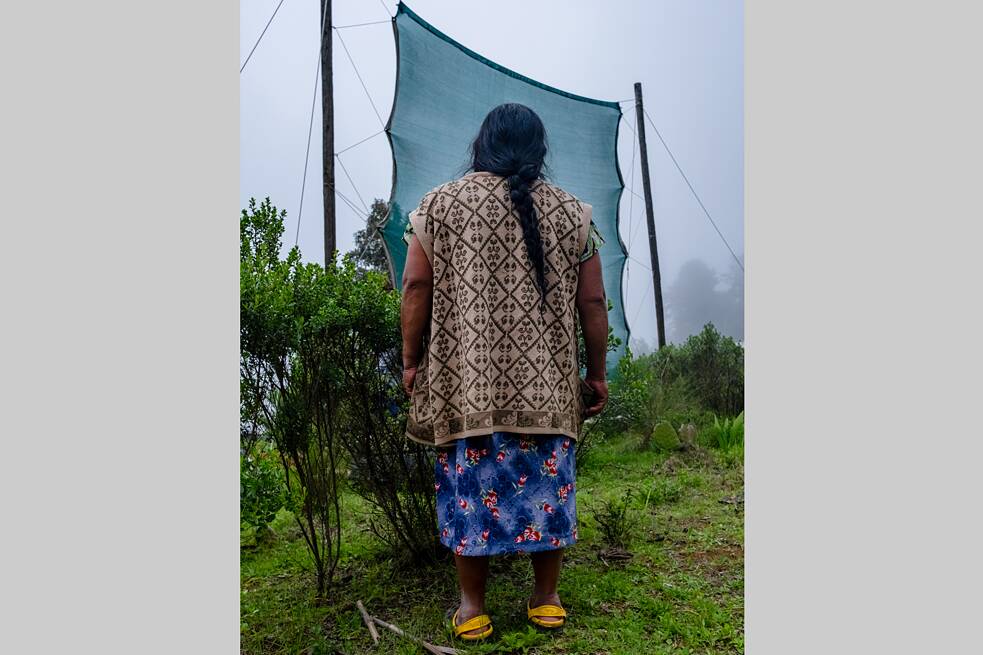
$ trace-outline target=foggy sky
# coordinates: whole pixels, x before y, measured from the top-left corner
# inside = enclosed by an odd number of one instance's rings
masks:
[[[738,1],[527,1],[466,2],[459,0],[414,0],[407,5],[440,30],[493,61],[545,83],[579,95],[615,101],[632,99],[634,81],[642,82],[646,110],[731,247],[743,261],[743,3]],[[319,0],[286,0],[240,78],[240,205],[268,196],[277,207],[288,211],[284,245],[294,245],[305,153],[318,58]],[[672,315],[674,301],[680,326],[710,320],[730,326],[721,330],[737,338],[742,310],[725,290],[737,267],[649,123],[646,127],[666,313]],[[633,338],[656,344],[655,314],[648,245],[643,202],[626,189],[621,202],[621,235],[631,258],[625,279],[626,312]],[[383,121],[388,119],[395,83],[395,51],[391,24],[385,23],[340,30]],[[334,41],[335,150],[344,148],[382,129],[337,36]],[[367,206],[375,198],[389,199],[393,157],[384,133],[340,155]],[[319,89],[298,243],[306,261],[323,260]],[[388,0],[333,0],[335,26],[389,19],[397,4]],[[279,0],[241,0],[239,62],[244,61]],[[643,195],[637,149],[632,177],[634,133],[621,124],[618,156],[625,184]],[[365,224],[340,198],[337,202],[337,247],[343,252],[352,249],[354,232]],[[706,273],[706,268],[686,263],[699,258],[720,278],[714,298],[693,296],[708,286],[679,274],[683,271]],[[357,196],[339,166],[335,166],[338,189],[357,204]],[[669,341],[683,339],[694,328],[673,329],[670,320]],[[622,102],[625,121],[634,129],[634,107]]]

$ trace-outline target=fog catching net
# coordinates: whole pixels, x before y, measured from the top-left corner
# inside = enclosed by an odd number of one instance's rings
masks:
[[[473,52],[424,21],[402,3],[394,20],[398,67],[395,98],[387,129],[394,155],[394,177],[390,213],[382,228],[391,274],[398,289],[407,253],[402,236],[409,215],[427,191],[466,172],[468,147],[489,110],[504,102],[516,102],[529,106],[543,119],[551,148],[547,160],[552,182],[593,206],[593,219],[606,243],[601,250],[606,293],[615,306],[609,314],[609,323],[623,344],[608,356],[609,368],[614,366],[628,342],[628,330],[623,303],[622,273],[627,254],[618,232],[618,204],[624,187],[617,159],[617,133],[621,115],[619,104],[579,96],[549,86],[505,68]]]

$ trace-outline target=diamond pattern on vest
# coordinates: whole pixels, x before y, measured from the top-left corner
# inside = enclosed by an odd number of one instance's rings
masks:
[[[564,191],[542,180],[531,186],[547,264],[547,294],[545,311],[540,315],[540,298],[517,214],[513,210],[506,178],[488,173],[472,173],[427,192],[414,216],[414,229],[423,228],[432,246],[430,256],[434,273],[433,303],[427,348],[418,370],[406,434],[417,440],[439,445],[461,437],[523,428],[577,437],[580,427],[575,304],[580,258],[585,247],[590,207]]]

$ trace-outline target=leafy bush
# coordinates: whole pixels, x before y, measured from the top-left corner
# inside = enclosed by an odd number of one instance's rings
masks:
[[[437,549],[431,455],[404,436],[405,400],[400,381],[399,297],[380,272],[358,268],[351,256],[322,265],[303,262],[295,246],[283,261],[279,259],[284,213],[278,213],[267,200],[257,208],[254,200],[241,219],[241,381],[244,392],[243,410],[255,408],[260,431],[272,439],[283,458],[289,495],[298,499],[292,509],[314,562],[320,594],[330,582],[340,556],[339,472],[348,469],[352,488],[375,505],[383,524],[373,527],[378,536],[414,556],[432,557]]]
[[[611,426],[617,424],[617,419],[613,424],[609,418],[611,410],[610,395],[609,398],[609,406],[599,415],[585,421],[575,447],[575,458],[578,466],[583,466],[588,459],[591,451],[597,444],[613,434]],[[577,327],[578,351],[578,361],[581,372],[585,370],[587,360],[585,343],[580,325],[578,320]],[[619,348],[622,342],[620,338],[615,335],[613,329],[609,324],[607,342],[607,352],[611,352]],[[610,312],[614,305],[609,299],[606,310]],[[609,384],[609,395],[613,393]]]
[[[282,467],[276,454],[270,446],[268,444],[255,446],[250,453],[240,457],[240,521],[258,532],[266,528],[274,519],[278,510],[286,504],[286,491]]]
[[[737,448],[743,449],[744,441],[744,415],[742,411],[736,418],[726,418],[721,420],[714,416],[714,423],[704,430],[704,440],[707,445],[727,451]]]
[[[675,429],[668,423],[662,422],[657,425],[653,431],[651,436],[651,440],[658,449],[664,451],[670,451],[679,449],[682,445]]]
[[[685,378],[679,377],[664,379],[653,354],[637,357],[628,348],[618,363],[616,373],[610,385],[610,397],[608,406],[597,420],[597,430],[606,437],[627,433],[636,433],[642,435],[641,447],[646,450],[651,444],[651,439],[657,424],[663,422],[677,425],[698,420],[701,412],[693,398]]]
[[[648,507],[650,500],[654,507],[663,504],[669,504],[677,502],[682,496],[683,486],[672,477],[659,476],[653,482],[647,493],[645,501],[645,507]]]
[[[632,355],[630,348],[626,348],[625,354],[619,359],[615,373],[609,384],[609,402],[601,414],[585,422],[583,433],[578,441],[576,456],[578,468],[583,468],[589,461],[590,448],[597,443],[631,431],[637,431],[645,434],[645,426],[651,422],[650,404],[651,396],[651,387],[650,376],[647,369],[641,361]]]
[[[682,381],[695,404],[700,409],[725,415],[733,416],[744,410],[744,351],[742,346],[729,337],[721,335],[709,322],[700,333],[692,336],[682,345],[669,344],[652,354],[653,362],[661,384],[670,384]]]
[[[294,514],[314,563],[318,595],[323,595],[340,558],[340,519],[337,471],[339,453],[336,441],[341,395],[337,375],[331,367],[331,346],[334,336],[350,327],[344,313],[338,311],[331,300],[338,284],[332,272],[316,264],[304,264],[295,246],[284,260],[279,259],[286,212],[278,212],[267,198],[258,208],[252,199],[248,211],[243,209],[240,222],[241,251],[240,268],[240,389],[250,396],[241,406],[255,408],[261,428],[274,442],[280,454],[288,493],[299,500]]]
[[[431,450],[406,438],[405,431],[407,399],[401,385],[402,368],[399,295],[386,289],[386,276],[374,271],[359,271],[348,259],[335,271],[341,286],[333,301],[351,314],[352,328],[334,338],[336,350],[330,360],[345,394],[341,415],[345,428],[338,433],[349,462],[349,479],[353,490],[372,504],[375,510],[367,522],[373,533],[393,549],[405,554],[415,561],[432,561],[442,552],[437,539],[435,496],[433,489],[434,456]]]
[[[627,548],[640,520],[638,513],[632,506],[633,491],[629,488],[620,499],[604,500],[600,502],[599,507],[593,509],[592,514],[607,544],[619,548]]]

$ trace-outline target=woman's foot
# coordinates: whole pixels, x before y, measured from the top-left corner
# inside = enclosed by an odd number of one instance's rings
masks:
[[[552,605],[562,608],[562,605],[558,593],[554,592],[550,594],[538,594],[534,592],[528,601],[528,608],[535,608],[545,604]],[[545,623],[554,624],[558,624],[564,621],[564,617],[544,616],[536,615],[536,617]]]
[[[484,608],[476,605],[469,605],[461,603],[457,611],[456,616],[452,614],[452,620],[456,627],[475,617],[486,613]],[[460,636],[476,636],[488,630],[487,626],[472,630],[466,631]]]

